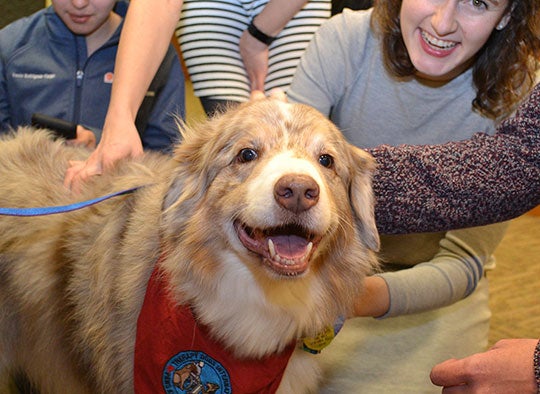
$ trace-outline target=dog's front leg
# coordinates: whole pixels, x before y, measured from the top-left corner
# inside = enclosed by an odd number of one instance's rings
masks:
[[[317,361],[317,356],[300,349],[296,349],[293,353],[290,359],[277,392],[277,394],[301,394],[316,393],[321,376],[321,370]]]

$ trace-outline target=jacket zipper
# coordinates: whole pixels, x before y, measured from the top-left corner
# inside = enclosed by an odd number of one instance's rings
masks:
[[[74,111],[73,116],[74,122],[79,124],[81,120],[81,107],[82,88],[84,76],[84,70],[85,66],[82,61],[86,56],[82,53],[85,47],[80,43],[86,38],[80,37],[75,37],[76,59],[76,70],[75,75],[76,79],[75,96]]]
[[[78,69],[76,72],[77,87],[81,87],[82,86],[82,82],[84,75],[84,71],[82,69]]]

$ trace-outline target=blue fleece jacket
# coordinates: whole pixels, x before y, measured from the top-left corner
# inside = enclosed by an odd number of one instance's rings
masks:
[[[99,142],[110,97],[114,65],[122,24],[105,44],[88,57],[85,37],[72,34],[50,6],[49,7],[12,23],[0,31],[0,132],[31,123],[32,114],[38,112],[82,125],[94,131]],[[162,150],[166,151],[179,139],[178,128],[175,124],[175,116],[185,117],[185,99],[184,78],[179,58],[174,54],[175,58],[163,88],[155,92],[154,104],[142,137],[144,149]],[[127,10],[127,3],[119,0],[114,11],[123,17]]]

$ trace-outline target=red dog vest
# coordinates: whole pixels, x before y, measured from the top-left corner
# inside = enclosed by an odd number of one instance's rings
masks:
[[[134,376],[135,392],[139,394],[178,393],[233,393],[237,394],[254,393],[274,393],[278,388],[288,361],[295,347],[293,342],[282,352],[263,359],[237,359],[224,349],[223,345],[211,338],[207,328],[197,323],[190,308],[186,306],[177,306],[166,292],[162,277],[158,275],[157,267],[150,278],[141,312],[138,319],[137,326],[134,367]]]

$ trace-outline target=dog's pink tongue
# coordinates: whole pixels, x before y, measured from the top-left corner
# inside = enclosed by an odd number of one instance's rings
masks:
[[[294,235],[282,235],[270,237],[274,244],[275,250],[277,254],[281,257],[288,259],[296,259],[304,257],[306,253],[308,242],[307,240],[301,237]]]

